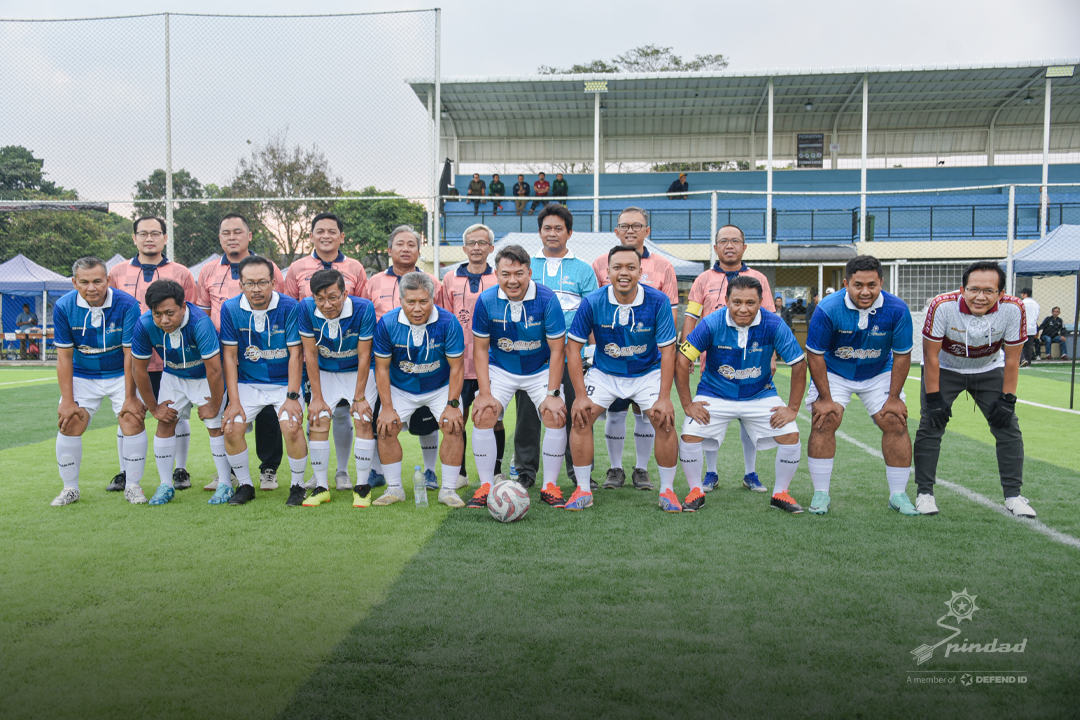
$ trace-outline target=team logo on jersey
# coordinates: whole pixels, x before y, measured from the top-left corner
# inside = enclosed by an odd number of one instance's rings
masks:
[[[276,359],[285,359],[288,355],[288,350],[285,348],[261,350],[253,345],[248,345],[244,352],[244,356],[248,361],[255,362],[261,359],[273,360]]]
[[[535,350],[540,348],[542,344],[540,340],[528,341],[519,340],[513,341],[506,337],[497,339],[497,347],[502,351],[508,353]]]
[[[628,357],[644,353],[647,349],[647,345],[640,345],[625,347],[621,347],[614,343],[609,343],[604,348],[604,353],[613,358]]]
[[[756,341],[752,343],[750,350],[758,350],[759,348],[759,343]]]
[[[400,361],[399,368],[403,373],[410,374],[427,374],[438,370],[441,366],[441,361],[437,360],[430,363],[419,364],[408,361]]]
[[[875,333],[879,332],[879,326],[875,324],[872,328],[871,331],[871,332]]]
[[[875,359],[881,357],[881,349],[855,349],[848,346],[837,348],[835,352],[836,357],[843,359]]]
[[[737,370],[731,366],[727,365],[718,367],[717,372],[722,376],[729,380],[742,380],[760,377],[762,373],[760,368],[757,366]]]

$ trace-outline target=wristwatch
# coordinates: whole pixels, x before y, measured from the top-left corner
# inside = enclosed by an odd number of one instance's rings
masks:
[[[560,389],[556,388],[556,389],[547,391],[547,395],[551,397],[559,397],[560,393]]]
[[[301,396],[298,392],[286,392],[286,398],[290,400],[299,400]]]
[[[457,409],[459,407],[460,403],[459,399],[453,399],[448,401],[447,406]]]

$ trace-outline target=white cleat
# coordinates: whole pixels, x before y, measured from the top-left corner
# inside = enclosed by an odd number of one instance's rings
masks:
[[[380,497],[372,501],[372,506],[383,506],[406,501],[406,496],[403,487],[388,487]]]
[[[495,475],[492,484],[492,488],[494,485],[504,481],[507,479],[506,474],[500,473]]]
[[[65,487],[61,492],[50,504],[54,507],[59,507],[68,505],[78,501],[80,498],[80,493],[78,488],[69,488]]]
[[[336,489],[339,491],[352,491],[353,487],[347,471],[343,470],[338,470],[335,477],[336,485]]]
[[[935,498],[933,495],[927,493],[917,494],[915,506],[920,515],[933,515],[939,513]]]
[[[211,480],[203,489],[207,491],[216,491],[219,483],[219,475],[215,472],[212,476]],[[235,489],[237,484],[237,482],[235,474],[231,474],[228,485]]]
[[[126,485],[124,492],[125,499],[132,505],[147,504],[148,501],[143,490],[140,485],[134,485],[130,483]]]
[[[313,489],[317,486],[314,477],[313,477],[304,483],[304,489]]]
[[[279,486],[276,479],[276,472],[269,469],[265,469],[261,471],[260,484],[260,490],[265,491],[272,491],[278,489]]]
[[[458,480],[457,489],[461,489],[466,488],[470,486],[470,482],[468,477],[463,475],[459,475]]]
[[[466,503],[459,497],[456,491],[452,489],[445,488],[440,490],[438,499],[440,503],[452,508],[459,508],[464,507]]]
[[[1027,499],[1022,496],[1016,496],[1005,500],[1005,506],[1008,511],[1015,516],[1029,518],[1036,518],[1036,512],[1031,508]]]

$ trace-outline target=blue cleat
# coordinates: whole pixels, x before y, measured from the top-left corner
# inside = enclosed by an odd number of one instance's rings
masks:
[[[742,482],[744,487],[755,492],[766,492],[767,490],[765,486],[760,481],[756,472],[753,472],[745,475]]]
[[[167,504],[175,497],[175,491],[173,487],[169,485],[159,485],[153,496],[149,501],[149,505],[154,506]]]
[[[593,502],[593,494],[581,491],[580,488],[574,491],[570,498],[563,507],[566,510],[575,511],[579,511],[592,506]]]
[[[715,489],[718,483],[718,474],[714,472],[707,472],[702,482],[704,492],[708,493]]]
[[[227,504],[233,496],[234,492],[233,488],[227,483],[219,482],[216,490],[213,496],[208,500],[208,504],[214,505]]]
[[[825,491],[815,490],[811,503],[808,509],[810,513],[820,515],[827,514],[831,501],[829,494]]]
[[[433,470],[427,469],[424,473],[424,481],[425,487],[429,490],[439,490],[439,481]]]
[[[384,476],[378,473],[372,468],[369,472],[368,480],[367,484],[373,488],[386,485],[386,482]]]
[[[891,494],[888,506],[889,508],[898,512],[903,515],[912,516],[921,514],[916,509],[905,492]]]

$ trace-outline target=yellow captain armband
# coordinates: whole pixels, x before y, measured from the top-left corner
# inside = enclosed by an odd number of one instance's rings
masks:
[[[701,353],[695,346],[688,341],[684,341],[678,350],[692,362],[698,358]]]
[[[702,309],[702,304],[694,302],[689,302],[686,309],[686,313],[696,318],[700,317]]]

